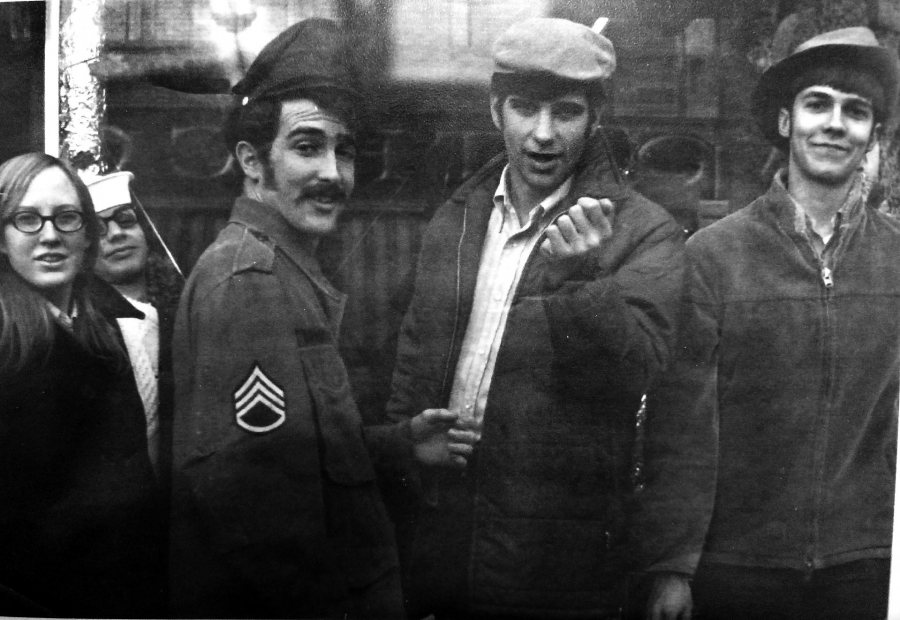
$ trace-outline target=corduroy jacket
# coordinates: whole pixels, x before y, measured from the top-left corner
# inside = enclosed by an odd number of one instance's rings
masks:
[[[891,550],[900,342],[900,223],[858,201],[841,221],[830,263],[823,263],[794,223],[795,209],[779,176],[767,193],[746,207],[695,234],[688,243],[688,274],[678,357],[649,402],[647,425],[647,483],[634,536],[642,543],[644,564],[651,569],[692,573],[699,561],[747,566],[809,570],[864,558],[888,558]]]

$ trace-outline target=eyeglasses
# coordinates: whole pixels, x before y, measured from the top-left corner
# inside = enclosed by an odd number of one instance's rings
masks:
[[[19,211],[7,220],[20,232],[28,234],[35,234],[42,230],[45,223],[50,221],[56,230],[63,233],[71,233],[80,230],[84,225],[84,220],[82,212],[73,210],[62,210],[50,216],[44,216],[35,211]]]
[[[138,224],[138,219],[135,210],[131,207],[117,209],[113,215],[106,217],[98,216],[99,222],[99,230],[101,236],[105,236],[108,232],[110,220],[115,222],[120,229],[129,229]]]

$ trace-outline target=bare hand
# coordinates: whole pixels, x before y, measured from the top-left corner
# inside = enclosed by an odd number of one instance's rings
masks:
[[[459,468],[465,467],[468,457],[472,454],[477,437],[475,431],[456,428],[454,426],[458,419],[458,414],[445,409],[428,409],[413,418],[411,422],[411,428],[416,458],[423,464],[449,466]]]
[[[547,257],[553,259],[561,259],[577,257],[599,249],[603,241],[612,235],[612,218],[614,206],[610,200],[581,197],[577,203],[547,228],[544,239],[540,246],[541,252]]]
[[[655,579],[648,601],[647,612],[647,620],[690,620],[692,613],[692,600],[690,584],[686,576],[674,573],[659,574]]]

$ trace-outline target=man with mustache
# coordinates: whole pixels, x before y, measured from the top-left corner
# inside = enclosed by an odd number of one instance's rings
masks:
[[[437,465],[462,465],[469,450],[465,432],[448,430],[457,416],[435,409],[398,424],[363,430],[336,342],[345,298],[324,277],[314,255],[320,238],[333,231],[354,186],[356,92],[350,79],[346,45],[336,21],[310,18],[289,28],[268,43],[233,90],[237,98],[225,125],[226,140],[243,175],[243,192],[236,201],[228,224],[195,265],[181,300],[174,339],[176,390],[171,561],[173,612],[178,616],[231,617],[402,618],[403,608],[393,528],[379,494],[374,469],[383,462],[417,459]]]
[[[893,116],[897,98],[898,72],[896,52],[881,47],[870,29],[857,26],[816,35],[763,74],[753,95],[753,112],[765,138],[787,154],[787,167],[777,173],[767,193],[743,209],[696,233],[687,244],[688,274],[677,359],[648,403],[646,481],[636,536],[644,545],[643,561],[654,580],[646,615],[652,620],[688,619],[695,599],[699,618],[885,618],[891,553],[900,362],[900,223],[866,205],[868,182],[862,171],[866,157]]]
[[[564,19],[536,18],[514,24],[495,41],[489,111],[505,142],[505,152],[486,164],[438,210],[425,234],[413,298],[402,328],[388,414],[403,420],[438,406],[459,414],[459,425],[480,439],[464,472],[423,470],[409,576],[414,611],[442,618],[596,618],[620,613],[627,562],[625,527],[629,501],[636,416],[642,396],[668,359],[682,276],[682,231],[662,209],[624,185],[598,126],[605,86],[615,67],[613,43],[590,28]]]

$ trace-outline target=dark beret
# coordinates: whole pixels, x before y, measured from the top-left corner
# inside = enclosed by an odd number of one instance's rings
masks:
[[[246,101],[267,97],[282,98],[292,93],[312,89],[327,88],[341,90],[350,95],[356,95],[349,63],[346,37],[338,23],[332,20],[321,18],[311,18],[296,23],[279,34],[263,48],[251,65],[243,79],[233,87],[232,92]]]

